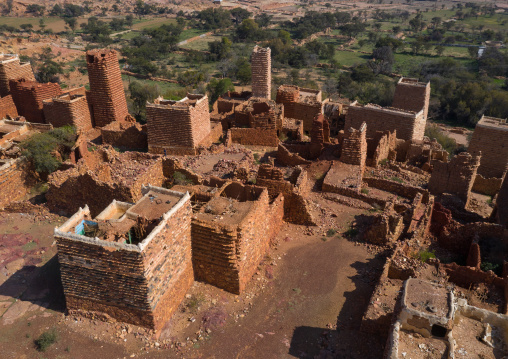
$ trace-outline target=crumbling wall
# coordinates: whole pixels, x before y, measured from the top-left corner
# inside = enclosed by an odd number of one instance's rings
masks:
[[[85,95],[74,95],[66,94],[55,98],[43,101],[43,108],[45,119],[46,121],[55,127],[59,127],[67,125],[75,126],[78,132],[86,131],[92,128],[92,125],[89,106]]]
[[[165,180],[162,169],[162,161],[160,157],[141,153],[131,152],[120,154],[113,152],[93,151],[98,153],[98,156],[89,156],[80,160],[77,167],[62,171],[55,172],[48,177],[49,188],[46,195],[48,208],[55,212],[69,215],[76,212],[87,204],[93,216],[97,215],[115,199],[124,202],[132,203],[141,198],[141,189],[143,185],[150,184],[156,186],[162,186]]]
[[[147,142],[147,133],[139,123],[135,122],[121,122],[115,121],[101,128],[102,140],[104,144],[108,144],[121,149],[138,150],[146,149],[148,145]]]
[[[290,118],[302,121],[304,131],[309,132],[312,130],[312,125],[314,118],[318,115],[323,113],[323,105],[320,96],[320,92],[307,89],[301,89],[297,86],[283,85],[278,88],[277,93],[276,102],[284,105],[284,116]],[[304,91],[316,93],[314,97],[303,97],[301,96]]]
[[[219,97],[217,101],[214,105],[214,109],[220,114],[229,114],[233,112],[236,106],[240,105],[246,101],[252,96],[252,92],[245,91],[243,92],[236,92],[228,91],[228,92]]]
[[[271,198],[275,198],[281,193],[284,197],[284,220],[293,224],[308,225],[315,225],[315,220],[313,219],[307,199],[308,191],[307,180],[308,182],[307,172],[298,166],[295,171],[296,178],[294,183],[284,179],[282,171],[268,164],[262,164],[259,168],[256,180],[256,185],[266,187]]]
[[[290,152],[286,147],[286,146],[280,143],[279,143],[276,157],[278,162],[283,165],[288,166],[306,165],[311,163],[312,162],[307,160],[295,153]]]
[[[496,195],[499,191],[501,187],[503,180],[502,178],[484,178],[481,174],[477,174],[471,191],[487,195],[492,196]]]
[[[21,199],[27,194],[35,183],[35,179],[29,163],[24,157],[13,160],[0,160],[0,208],[2,208],[13,202]]]
[[[59,84],[53,83],[39,83],[31,81],[21,80],[11,80],[9,84],[14,102],[20,116],[24,116],[28,122],[39,123],[45,123],[45,119],[43,109],[43,101],[61,95],[62,91]]]
[[[468,153],[460,153],[453,158],[449,163],[439,161],[435,161],[434,168],[428,185],[430,193],[435,194],[449,193],[455,195],[463,201],[466,207],[469,203],[470,195],[480,162],[480,156],[473,156]]]
[[[484,117],[477,124],[468,148],[468,152],[472,154],[481,154],[480,166],[477,172],[486,178],[502,178],[508,169],[508,125],[499,119]]]
[[[423,109],[423,119],[427,119],[431,88],[430,87],[430,82],[426,83],[419,82],[415,79],[405,78],[401,78],[396,87],[392,105],[392,107],[410,111],[419,112]]]
[[[496,222],[502,225],[508,229],[508,177],[506,175],[498,195],[495,208],[493,212],[493,217],[498,221]]]
[[[362,106],[355,103],[349,107],[346,117],[345,128],[358,128],[364,121],[367,125],[367,137],[374,137],[377,131],[396,131],[397,138],[407,140],[419,140],[423,139],[425,128],[425,122],[423,111],[416,112],[387,107],[384,108],[380,106],[371,104]]]
[[[397,143],[396,131],[391,132],[389,131],[377,131],[375,137],[371,139],[367,139],[367,164],[372,167],[378,167],[381,162],[388,160],[395,160],[396,156],[396,151],[395,151]]]
[[[18,114],[17,109],[13,100],[12,95],[7,95],[7,96],[0,98],[0,119],[7,118],[5,117],[9,116],[13,118],[18,116]]]
[[[357,165],[361,167],[361,171],[363,172],[367,156],[367,144],[366,140],[367,126],[364,122],[357,129],[350,127],[345,132],[345,136],[342,143],[342,149],[341,154],[340,161],[344,163],[353,165]]]
[[[263,48],[255,46],[252,53],[251,67],[252,69],[252,92],[254,97],[268,98],[269,100],[271,97],[271,52],[270,48]]]
[[[89,50],[86,54],[86,58],[90,90],[87,94],[91,108],[94,126],[102,127],[114,121],[123,121],[128,114],[127,104],[116,50],[111,50],[101,49],[99,50]]]
[[[20,63],[19,57],[16,55],[1,55],[6,60],[0,60],[0,97],[7,96],[10,92],[10,88],[9,81],[14,80],[23,79],[29,81],[35,81],[35,77],[30,63]]]

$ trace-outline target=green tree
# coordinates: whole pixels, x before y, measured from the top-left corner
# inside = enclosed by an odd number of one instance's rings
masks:
[[[130,95],[129,97],[132,102],[133,112],[137,121],[146,122],[146,105],[147,101],[152,101],[160,95],[160,90],[158,86],[153,84],[145,84],[138,81],[134,81],[129,84],[128,88]]]
[[[77,19],[73,17],[69,17],[71,18],[64,18],[64,21],[65,23],[72,32],[74,32],[77,26]]]
[[[252,19],[245,19],[238,27],[236,31],[236,37],[241,40],[250,40],[255,39],[258,33],[259,27],[259,25]]]
[[[228,91],[233,91],[235,90],[234,86],[232,82],[229,78],[225,78],[221,79],[212,78],[206,88],[209,93],[209,102],[211,107],[215,103],[220,96]]]
[[[245,85],[249,84],[251,81],[251,73],[252,75],[251,64],[245,59],[241,59],[237,65],[237,68],[236,77],[240,83],[240,84]]]

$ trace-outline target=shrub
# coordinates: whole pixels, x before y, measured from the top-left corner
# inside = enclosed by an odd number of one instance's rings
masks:
[[[174,172],[173,176],[174,182],[175,184],[180,185],[186,185],[192,183],[192,181],[191,180],[187,178],[185,174],[180,172]]]
[[[418,255],[418,256],[422,262],[426,262],[430,259],[432,258],[436,258],[435,253],[435,251],[420,251]]]
[[[327,237],[331,237],[335,235],[337,231],[334,229],[328,229],[326,233]]]
[[[404,181],[398,177],[391,177],[391,180],[399,183],[403,183]]]
[[[345,232],[344,233],[344,237],[351,239],[355,237],[359,234],[359,230],[357,228],[351,227]]]
[[[435,125],[428,125],[425,130],[425,135],[431,139],[436,139],[439,144],[450,154],[456,153],[457,148],[457,144],[455,140],[444,133]]]
[[[54,129],[45,133],[39,133],[32,136],[28,139],[20,144],[20,145],[23,150],[23,155],[32,161],[36,172],[48,174],[57,170],[61,166],[61,161],[55,156],[55,152],[57,151],[64,154],[70,150],[74,145],[76,137],[75,128],[71,126],[65,126],[63,127]]]
[[[362,188],[361,191],[361,193],[365,194],[369,194],[369,190],[365,188]]]
[[[44,352],[52,345],[58,341],[58,336],[55,329],[51,329],[51,330],[45,332],[40,335],[39,338],[35,340],[35,344],[37,348],[38,351]]]

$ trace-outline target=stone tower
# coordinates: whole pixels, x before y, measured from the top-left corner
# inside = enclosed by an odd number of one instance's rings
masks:
[[[114,121],[124,121],[128,113],[127,105],[117,56],[117,52],[113,50],[102,49],[100,50],[93,50],[87,51],[86,57],[90,89],[88,96],[92,116],[94,125],[98,127],[102,127]]]
[[[271,99],[271,52],[270,48],[262,48],[257,46],[253,49],[251,65],[252,69],[252,84],[253,96],[256,97],[266,98]]]

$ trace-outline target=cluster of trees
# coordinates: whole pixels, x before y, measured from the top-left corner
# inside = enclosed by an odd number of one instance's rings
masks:
[[[131,71],[143,74],[150,74],[155,75],[159,70],[158,66],[151,62],[163,58],[176,48],[180,36],[183,29],[181,25],[166,24],[156,28],[143,30],[141,34],[133,38],[128,45],[123,47],[122,52],[127,59],[128,64]]]

